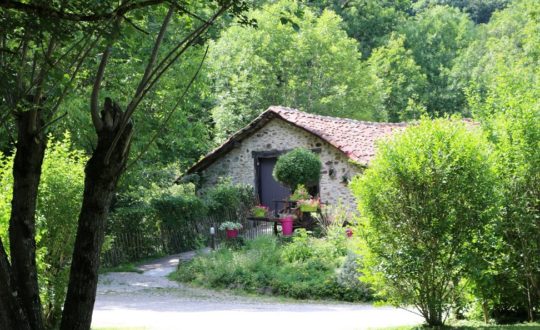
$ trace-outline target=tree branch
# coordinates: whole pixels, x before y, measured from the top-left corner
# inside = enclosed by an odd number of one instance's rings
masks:
[[[77,63],[72,73],[69,81],[60,95],[51,111],[51,117],[52,117],[60,105],[67,94],[81,67],[84,61],[87,57],[92,49],[94,48],[98,41],[100,37],[96,37],[96,39],[92,42],[89,41],[90,45],[86,49],[87,44],[82,48],[80,53],[76,57],[76,62],[69,67],[71,67]]]
[[[228,5],[224,5],[214,14],[210,20],[203,24],[202,24],[185,38],[165,56],[165,57],[150,74],[141,93],[135,96],[129,104],[120,125],[120,127],[105,157],[105,162],[108,162],[133,113],[144,97],[153,87],[155,84],[169,68],[188,48],[198,37],[204,33],[213,22],[231,6],[229,3]],[[184,46],[179,52],[175,54],[182,45]],[[166,61],[172,57],[168,62]]]
[[[157,60],[157,56],[167,29],[173,14],[175,6],[171,5],[165,17],[155,42],[154,43],[153,48],[142,78],[138,86],[135,94],[135,98],[138,97],[144,88],[155,64]]]
[[[144,34],[149,35],[150,33],[142,28],[138,26],[130,19],[126,16],[122,16],[127,23],[128,23],[134,28],[138,31],[144,33]]]
[[[144,146],[142,150],[134,160],[128,165],[127,164],[126,170],[135,164],[139,160],[140,160],[157,138],[159,137],[163,130],[167,125],[173,114],[176,110],[198,76],[205,60],[207,56],[209,46],[207,46],[205,52],[201,61],[195,73],[190,80],[188,84],[184,90],[182,94],[173,107],[168,113],[166,118],[164,118],[156,132],[149,142]]]
[[[11,9],[33,15],[50,19],[61,19],[71,21],[88,22],[106,20],[119,16],[122,16],[131,11],[144,8],[150,6],[161,4],[166,2],[168,0],[146,0],[130,3],[125,3],[119,6],[115,9],[109,12],[88,14],[74,13],[68,12],[47,6],[30,3],[25,3],[17,1],[5,0],[0,0],[0,8]]]

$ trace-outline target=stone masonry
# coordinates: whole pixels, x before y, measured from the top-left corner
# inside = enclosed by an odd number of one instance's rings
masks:
[[[321,201],[331,204],[343,203],[347,209],[356,209],[354,197],[348,187],[348,183],[353,176],[361,173],[362,167],[353,163],[344,153],[320,138],[279,118],[275,118],[236,145],[235,148],[229,151],[210,165],[201,173],[205,188],[216,184],[220,178],[230,177],[233,183],[240,183],[255,186],[255,162],[252,152],[287,151],[299,147],[310,149],[320,149],[320,157],[322,164],[320,187],[320,195]]]

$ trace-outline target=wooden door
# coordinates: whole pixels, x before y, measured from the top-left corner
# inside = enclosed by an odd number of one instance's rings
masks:
[[[287,200],[291,193],[290,190],[279,183],[274,179],[272,173],[277,160],[277,158],[258,158],[258,187],[259,199],[262,205],[268,206],[271,210],[280,209],[284,206],[282,202],[276,205],[275,201],[283,201]]]

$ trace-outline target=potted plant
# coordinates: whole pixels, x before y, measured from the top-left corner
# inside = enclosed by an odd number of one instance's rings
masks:
[[[252,208],[252,213],[254,217],[258,218],[262,218],[266,217],[267,213],[268,213],[269,209],[267,206],[261,205],[257,205]]]
[[[300,185],[304,185],[305,189],[316,186],[320,182],[322,164],[318,155],[304,148],[297,148],[279,157],[273,169],[273,177],[279,182],[292,190]]]
[[[290,200],[293,201],[297,201],[309,199],[312,197],[309,193],[307,189],[304,184],[299,184],[294,192],[290,197]]]
[[[238,231],[243,228],[242,224],[235,222],[228,221],[223,223],[219,226],[219,230],[225,230],[227,238],[229,239],[238,237]]]
[[[319,199],[309,198],[311,199],[302,200],[298,201],[298,205],[300,209],[300,211],[305,212],[315,212],[319,209],[320,205],[320,203]]]

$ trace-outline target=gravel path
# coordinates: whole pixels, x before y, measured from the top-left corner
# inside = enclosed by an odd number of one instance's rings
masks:
[[[195,256],[193,251],[153,261],[140,267],[143,273],[110,273],[100,276],[92,326],[95,330],[100,328],[159,329],[232,329],[236,330],[249,329],[267,330],[305,329],[316,330],[367,329],[371,328],[418,324],[423,321],[417,316],[407,311],[386,307],[376,307],[366,304],[354,304],[310,302],[301,302],[270,297],[254,297],[240,296],[225,292],[194,288],[168,280],[166,276],[177,268],[179,260],[188,260]]]

